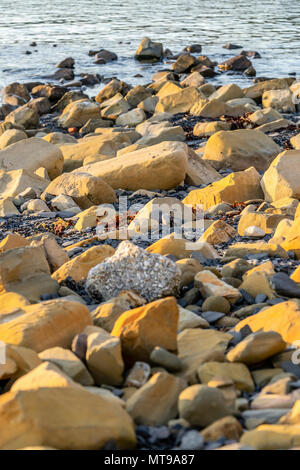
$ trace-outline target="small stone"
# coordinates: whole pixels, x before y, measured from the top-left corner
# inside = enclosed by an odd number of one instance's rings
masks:
[[[143,386],[147,381],[149,379],[151,372],[151,370],[150,365],[144,362],[136,362],[129,372],[126,378],[124,385],[126,387],[134,387],[139,388]]]
[[[229,302],[225,297],[219,296],[211,296],[206,299],[205,300],[202,305],[202,311],[204,312],[209,311],[220,312],[226,314],[230,313],[231,307]]]
[[[165,349],[161,347],[156,346],[153,350],[150,355],[150,359],[154,364],[159,365],[165,368],[170,371],[179,371],[182,369],[183,365],[181,361],[176,355],[171,353]]]
[[[183,436],[179,447],[178,450],[202,450],[202,449],[204,445],[204,440],[200,432],[199,432],[195,430],[188,430]]]

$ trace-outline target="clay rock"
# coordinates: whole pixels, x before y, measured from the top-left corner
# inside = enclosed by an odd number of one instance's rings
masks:
[[[143,60],[150,61],[156,61],[162,59],[163,55],[163,46],[161,43],[157,43],[153,42],[150,38],[145,37],[141,42],[135,54],[135,58],[138,60],[143,61]]]
[[[88,308],[77,302],[56,299],[34,305],[26,306],[21,309],[23,314],[14,319],[0,325],[0,339],[5,342],[12,344],[29,348],[39,352],[44,351],[45,349],[57,346],[68,348],[71,346],[72,339],[88,325],[93,324]]]
[[[101,397],[77,387],[53,387],[51,388],[39,388],[35,390],[21,390],[4,394],[0,397],[0,418],[1,428],[6,430],[0,436],[0,448],[10,450],[30,446],[43,445],[65,450],[98,450],[110,441],[114,441],[121,450],[135,447],[136,439],[132,420],[122,407],[106,398]]]
[[[17,142],[5,149],[0,151],[0,168],[7,171],[23,169],[24,170],[28,170],[33,172],[42,167],[46,169],[51,179],[56,177],[62,173],[63,157],[61,152],[58,147],[47,142],[42,139],[34,138],[35,137]]]
[[[241,129],[233,131],[220,131],[210,137],[206,145],[203,159],[207,161],[218,169],[228,167],[236,171],[245,170],[252,166],[259,170],[265,171],[268,167],[271,161],[277,156],[280,151],[280,147],[269,137],[259,131],[250,129]]]
[[[124,189],[131,190],[146,189],[150,190],[157,189],[171,189],[175,187],[183,181],[186,176],[188,151],[186,144],[179,142],[162,142],[162,143],[143,149],[128,153],[119,157],[106,161],[91,164],[74,171],[76,175],[81,172],[86,172],[94,176],[101,178],[109,184],[115,189]]]
[[[300,188],[299,179],[300,175],[299,170],[300,154],[300,150],[288,150],[279,154],[271,164],[265,173],[262,179],[261,184],[266,200],[271,202],[286,197],[300,199]]]
[[[140,361],[149,362],[151,352],[157,346],[163,347],[171,352],[176,352],[177,348],[178,310],[176,299],[172,297],[168,297],[162,299],[123,313],[116,322],[112,331],[112,336],[120,337],[122,346],[122,353],[126,363],[132,364],[136,361]]]
[[[116,196],[115,192],[111,186],[99,177],[91,175],[85,172],[83,173],[65,173],[54,179],[47,187],[45,192],[55,196],[63,194],[70,196],[81,209],[86,209],[94,205],[99,205],[99,204],[116,202]]]
[[[107,258],[112,256],[115,252],[114,248],[108,245],[101,245],[99,246],[95,246],[90,248],[81,254],[73,258],[65,263],[53,273],[52,278],[59,282],[60,282],[67,278],[67,277],[71,277],[74,281],[79,282],[86,279],[90,269],[103,261]]]
[[[192,204],[195,208],[197,204],[202,205],[207,209],[221,202],[234,203],[238,201],[241,202],[253,199],[261,199],[263,195],[260,185],[260,175],[253,166],[244,171],[232,173],[218,181],[214,182],[203,189],[197,189],[190,192],[182,202],[185,204]]]
[[[159,426],[166,425],[170,419],[172,419],[176,417],[178,413],[177,405],[178,397],[185,387],[186,385],[185,381],[166,372],[160,372],[153,375],[150,380],[132,395],[126,403],[126,409],[129,414],[137,424],[141,424],[149,426]]]

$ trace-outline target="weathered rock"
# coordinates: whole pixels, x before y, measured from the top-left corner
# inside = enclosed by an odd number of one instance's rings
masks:
[[[156,346],[153,350],[150,355],[150,361],[157,365],[165,368],[170,371],[174,372],[181,370],[182,366],[182,364],[179,358],[174,354],[161,347]]]
[[[18,96],[22,98],[27,102],[30,100],[30,95],[27,88],[24,84],[19,84],[21,83],[14,82],[5,87],[3,91],[5,95],[6,94],[10,94]]]
[[[116,93],[121,92],[126,88],[124,83],[116,79],[113,79],[99,92],[95,99],[96,102],[101,103],[113,97]]]
[[[31,108],[26,105],[19,107],[7,115],[4,122],[9,122],[15,125],[20,126],[26,129],[39,128],[39,118],[38,114],[36,110]]]
[[[257,130],[244,129],[232,131],[220,131],[210,137],[206,145],[203,159],[209,161],[212,165],[218,169],[228,167],[236,171],[245,170],[251,166],[259,170],[265,171],[268,167],[271,161],[277,156],[280,151],[280,147],[269,137]]]
[[[18,210],[14,204],[12,198],[2,198],[4,199],[0,199],[0,217],[10,217],[18,215],[20,215],[19,211]]]
[[[222,392],[216,388],[209,387],[205,385],[192,385],[184,390],[179,396],[178,404],[179,414],[180,418],[186,419],[191,425],[204,427],[209,425],[222,418],[231,414],[226,405],[225,399]]]
[[[70,277],[77,282],[79,282],[86,279],[90,269],[100,263],[108,257],[110,257],[114,254],[114,250],[111,246],[107,245],[101,245],[99,246],[95,246],[90,248],[83,253],[75,257],[71,260],[64,263],[61,267],[56,270],[52,276],[52,278],[60,282],[69,277]]]
[[[185,329],[194,328],[207,328],[209,327],[209,323],[205,319],[198,315],[187,309],[185,309],[180,306],[179,307],[179,314],[178,329],[178,333],[179,333]]]
[[[238,441],[243,433],[243,429],[241,425],[237,419],[232,416],[227,416],[216,421],[212,424],[200,432],[205,442],[214,442],[224,437],[228,440],[234,440]]]
[[[102,118],[112,120],[116,120],[121,114],[126,113],[129,111],[130,107],[128,103],[123,97],[122,93],[117,93],[117,94],[108,100],[101,103],[100,105]]]
[[[104,161],[85,166],[75,171],[74,174],[85,172],[101,178],[116,189],[120,188],[134,191],[140,189],[171,189],[175,187],[184,180],[187,169],[187,147],[184,143],[172,142],[163,142],[156,145],[120,156],[109,161]]]
[[[6,430],[0,436],[0,448],[10,450],[30,446],[43,445],[61,449],[77,450],[82,449],[98,450],[108,442],[113,440],[120,449],[127,449],[135,446],[136,440],[132,421],[126,412],[118,405],[105,398],[96,395],[77,387],[62,387],[58,388],[39,388],[35,390],[21,390],[4,394],[0,397],[0,418],[1,428]]]
[[[280,245],[273,243],[257,242],[252,243],[236,243],[232,245],[226,250],[225,255],[227,257],[243,258],[244,256],[255,255],[263,253],[267,254],[271,257],[279,257],[284,259],[288,259],[288,255],[284,249]]]
[[[196,61],[195,57],[189,54],[181,54],[177,59],[172,65],[172,71],[173,69],[175,73],[187,73],[196,62]]]
[[[293,96],[290,90],[288,89],[281,89],[277,90],[275,89],[264,92],[262,96],[262,101],[263,107],[267,108],[271,107],[280,112],[287,113],[292,113],[296,111],[295,105],[293,102]]]
[[[209,98],[210,100],[217,99],[225,102],[238,98],[242,98],[243,96],[243,92],[241,88],[237,85],[232,83],[232,84],[225,85],[219,88],[215,92],[211,94]]]
[[[37,352],[41,352],[48,348],[59,346],[67,348],[70,347],[73,337],[84,329],[88,325],[93,323],[87,307],[77,302],[74,302],[58,299],[34,305],[26,306],[21,309],[23,314],[12,320],[0,325],[0,339],[5,342],[18,346],[22,346],[33,349]]]
[[[89,174],[79,172],[81,173],[65,173],[54,179],[46,188],[46,193],[48,193],[56,196],[63,194],[70,196],[81,209],[86,209],[94,205],[97,205],[105,203],[112,203],[116,201],[116,197],[115,192],[110,185],[100,178]]]
[[[198,72],[192,72],[194,73],[190,73],[184,80],[183,79],[180,83],[181,86],[186,87],[191,86],[199,88],[200,86],[204,84],[205,81],[203,76]]]
[[[116,386],[121,385],[123,378],[124,365],[121,353],[121,344],[120,339],[110,335],[110,334],[101,328],[97,327],[88,327],[84,331],[87,335],[86,363],[91,374],[97,385],[101,385],[103,384]],[[91,328],[91,332],[88,330]]]
[[[60,347],[52,347],[54,348],[47,349],[39,353],[39,357],[42,361],[46,361],[56,365],[58,367],[66,374],[74,380],[74,381],[86,386],[93,385],[94,381],[83,362],[71,351],[67,349]]]
[[[212,380],[217,377],[221,377],[231,379],[234,383],[238,390],[249,392],[254,391],[254,383],[250,373],[248,369],[244,364],[234,363],[233,364],[224,362],[207,362],[200,366],[197,372],[200,380],[202,384],[208,384]]]
[[[211,122],[200,122],[195,125],[193,129],[193,134],[196,136],[205,137],[209,137],[214,134],[218,132],[223,130],[226,131],[231,130],[231,123],[229,122],[218,121],[215,121]]]
[[[268,201],[273,201],[287,197],[300,199],[300,190],[298,168],[299,168],[300,154],[300,150],[288,150],[279,154],[275,160],[271,164],[265,173],[261,181],[261,185],[264,192],[265,198]]]
[[[253,364],[258,363],[286,349],[286,344],[283,340],[280,334],[275,331],[266,331],[262,332],[258,332],[251,334],[244,339],[228,352],[227,359],[231,362],[241,362],[247,364]]]
[[[183,201],[184,204],[192,204],[194,208],[198,204],[203,204],[205,210],[221,202],[234,203],[238,201],[241,202],[262,197],[262,191],[259,184],[260,182],[260,177],[255,168],[251,167],[244,171],[233,173],[222,179],[211,184],[205,188],[191,191]]]
[[[177,351],[177,337],[178,309],[176,299],[168,296],[167,298],[153,302],[144,306],[123,313],[115,323],[111,335],[120,337],[122,346],[122,351],[125,362],[132,363],[138,360],[142,361],[149,362],[150,355],[155,346],[160,346],[172,352]]]
[[[62,172],[63,157],[61,152],[58,147],[47,142],[42,139],[34,138],[23,140],[11,145],[7,148],[0,151],[0,168],[7,171],[23,169],[24,170],[28,170],[33,172],[42,167],[46,168],[51,179],[57,177]]]
[[[202,98],[203,100],[203,96],[196,87],[190,87],[192,86],[185,88],[180,91],[160,98],[156,106],[155,111],[157,113],[167,112],[172,114],[183,113],[189,112],[193,106],[194,102]]]
[[[265,108],[263,109],[259,109],[253,113],[249,115],[249,120],[255,124],[259,126],[272,122],[276,121],[282,118],[282,116],[279,112],[272,108]]]
[[[300,426],[296,425],[284,425],[278,424],[270,425],[266,424],[257,427],[257,428],[244,434],[241,439],[241,443],[252,447],[258,450],[286,450],[300,445]]]
[[[2,150],[7,147],[17,142],[22,140],[27,139],[27,134],[23,131],[16,129],[8,129],[1,135],[0,140],[0,150]]]
[[[197,260],[190,258],[185,258],[178,260],[176,263],[179,268],[181,272],[181,286],[184,286],[189,284],[193,281],[196,274],[203,269],[202,265]]]
[[[178,397],[186,385],[185,381],[166,372],[159,372],[152,376],[150,380],[131,396],[126,403],[126,410],[136,423],[151,426],[155,426],[166,425],[170,419],[172,419],[176,417],[178,413],[177,405]]]
[[[144,111],[142,109],[136,108],[126,113],[120,115],[116,120],[116,125],[134,127],[141,123],[146,119],[146,115]]]
[[[256,83],[256,84],[244,89],[245,98],[246,97],[248,97],[257,100],[255,99],[260,99],[265,91],[272,90],[276,90],[289,88],[289,85],[293,84],[294,78],[289,78],[273,79],[260,82]]]
[[[127,241],[123,241],[118,247],[115,253],[112,257],[91,269],[88,275],[86,286],[87,291],[92,297],[99,298],[106,300],[117,295],[123,290],[132,289],[149,301],[168,295],[172,295],[177,293],[179,287],[181,274],[179,269],[174,262],[157,254],[148,253]],[[151,272],[151,278],[149,278],[149,272]]]
[[[55,145],[62,145],[66,143],[77,143],[77,140],[72,136],[71,135],[60,132],[52,132],[43,137],[43,140],[47,140],[46,141]]]
[[[236,230],[231,226],[225,222],[221,220],[217,220],[211,224],[209,228],[203,233],[199,240],[201,242],[207,242],[213,245],[227,242],[237,234]]]
[[[284,341],[289,344],[291,344],[299,339],[300,317],[300,305],[298,300],[291,300],[267,308],[256,314],[241,321],[235,328],[238,332],[242,328],[247,325],[255,332],[262,330],[266,332],[273,331],[279,333]]]
[[[66,172],[72,171],[83,166],[85,164],[92,163],[104,160],[110,159],[116,156],[119,145],[110,139],[103,136],[97,136],[82,139],[74,144],[64,144],[59,146],[64,158],[64,163],[63,170]]]
[[[141,42],[135,54],[135,58],[138,60],[143,61],[143,60],[150,61],[155,61],[160,60],[163,56],[163,45],[160,43],[156,43],[152,41],[149,38],[145,37]]]
[[[91,312],[94,324],[104,329],[110,333],[112,330],[116,321],[121,315],[123,313],[130,310],[131,308],[135,308],[145,304],[146,303],[145,299],[144,299],[133,291],[127,290],[128,291],[123,291],[116,297],[112,298],[106,302],[99,305],[96,309]]]
[[[58,283],[50,278],[50,270],[43,247],[35,247],[25,246],[13,249],[0,254],[0,293],[9,292],[15,292],[25,296],[32,302],[36,302],[40,300],[41,295],[46,294],[57,294],[58,288]]]
[[[224,361],[224,354],[228,344],[232,337],[230,334],[225,333],[209,329],[186,329],[178,335],[178,356],[183,364],[183,369],[178,375],[187,379],[191,383],[198,383],[197,372],[200,365],[209,361],[220,360]]]
[[[131,107],[137,107],[139,103],[143,101],[152,96],[152,94],[150,90],[140,85],[137,85],[128,92],[125,97],[126,101],[128,102]]]
[[[80,100],[78,101],[72,102],[67,105],[64,110],[58,121],[59,125],[64,128],[75,127],[81,127],[86,124],[89,119],[95,119],[101,117],[100,112],[100,108],[98,104],[87,100]]]
[[[195,279],[195,286],[199,288],[201,292],[205,297],[216,296],[226,297],[225,298],[232,303],[234,303],[242,297],[239,290],[231,286],[220,279],[213,273],[207,270],[203,270],[196,274]]]

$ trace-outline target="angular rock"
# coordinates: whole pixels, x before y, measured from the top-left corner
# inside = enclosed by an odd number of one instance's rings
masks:
[[[136,423],[149,426],[159,426],[166,425],[170,419],[172,419],[176,417],[178,413],[177,404],[179,395],[185,387],[186,384],[184,380],[166,372],[160,372],[153,375],[150,380],[131,396],[126,403],[126,410]]]
[[[87,307],[77,302],[56,299],[34,305],[26,306],[22,308],[23,314],[16,318],[10,321],[0,325],[0,339],[5,342],[12,344],[29,348],[39,352],[44,351],[45,349],[57,346],[68,348],[71,344],[73,337],[84,329],[86,325],[93,324]]]
[[[85,172],[103,179],[115,189],[124,189],[131,190],[146,189],[150,190],[157,189],[171,189],[175,187],[183,181],[185,177],[187,169],[187,159],[188,151],[187,147],[184,143],[172,142],[162,142],[162,143],[143,149],[132,152],[110,160],[87,165],[75,171],[74,174]]]
[[[163,46],[161,43],[157,43],[153,42],[150,38],[145,37],[141,42],[135,54],[135,58],[138,60],[143,61],[156,61],[162,59],[163,55]]]
[[[47,187],[45,192],[55,196],[58,196],[62,194],[70,196],[81,209],[86,209],[94,205],[99,205],[99,204],[116,202],[116,194],[112,187],[102,179],[85,172],[81,173],[65,173],[54,179]]]
[[[294,113],[296,109],[295,105],[293,102],[293,96],[290,90],[288,88],[286,89],[265,91],[262,96],[262,101],[263,107],[268,108],[270,107],[280,112],[285,113]]]
[[[80,100],[78,101],[72,102],[67,105],[64,110],[58,121],[59,125],[64,128],[75,127],[81,127],[86,124],[89,119],[95,119],[101,117],[100,112],[100,108],[98,104],[87,100]]]
[[[300,158],[300,150],[287,150],[280,153],[271,164],[265,173],[261,181],[261,185],[264,192],[265,199],[269,202],[288,197],[300,199],[300,194],[299,175],[298,171]]]
[[[228,176],[211,184],[205,188],[191,191],[182,202],[185,204],[192,204],[194,208],[198,204],[203,204],[205,210],[221,202],[234,203],[238,201],[241,202],[262,197],[262,191],[259,184],[260,182],[260,177],[255,168],[251,167],[244,171],[229,174]]]
[[[215,362],[207,362],[200,366],[197,372],[201,383],[204,384],[208,384],[212,380],[217,377],[221,377],[231,379],[234,383],[238,390],[248,392],[253,392],[255,387],[251,374],[246,365],[237,363]]]
[[[227,355],[227,359],[231,362],[239,362],[247,364],[253,364],[261,362],[270,357],[285,350],[286,348],[286,344],[283,340],[280,334],[275,331],[265,331],[261,332],[252,333],[240,342],[232,349],[231,349]]]
[[[172,297],[166,297],[165,299],[159,300],[138,308],[123,313],[116,322],[112,331],[112,336],[120,337],[122,346],[122,353],[126,363],[131,363],[138,361],[142,361],[149,362],[150,355],[155,346],[160,346],[172,352],[177,350],[178,309],[176,299]]]
[[[0,151],[0,168],[7,171],[23,169],[21,170],[28,170],[33,172],[42,167],[46,168],[51,179],[55,178],[62,173],[63,158],[62,154],[58,147],[47,142],[42,139],[34,138],[23,140],[11,145],[5,149]]]
[[[149,301],[151,301],[164,296],[177,294],[180,282],[181,272],[174,262],[157,254],[149,253],[139,248],[128,241],[123,241],[118,247],[114,255],[105,261],[91,269],[88,275],[86,286],[87,291],[92,297],[107,300],[119,294],[122,290],[133,289],[140,295]]]
[[[74,281],[78,282],[82,281],[86,279],[91,268],[97,265],[103,261],[107,258],[113,256],[115,252],[114,248],[108,245],[98,245],[90,248],[81,254],[73,258],[65,263],[53,273],[52,278],[59,282],[63,281],[68,277],[72,278]]]
[[[195,287],[199,287],[200,291],[204,297],[215,296],[219,296],[224,297],[233,304],[241,298],[241,294],[238,289],[231,286],[220,279],[213,273],[207,270],[203,270],[196,274],[195,279]]]
[[[28,446],[43,445],[66,450],[78,450],[82,449],[98,450],[110,441],[114,441],[121,450],[135,447],[136,439],[132,421],[127,413],[119,406],[107,399],[93,394],[78,387],[61,387],[59,388],[40,388],[36,390],[21,390],[3,394],[0,399],[0,418],[1,428],[6,430],[0,434],[0,449],[12,450]]]
[[[180,92],[171,94],[160,98],[156,106],[155,111],[156,113],[160,113],[167,112],[173,114],[182,113],[186,113],[190,111],[195,101],[196,101],[202,98],[203,100],[203,96],[196,87],[191,87],[191,86],[181,90]]]

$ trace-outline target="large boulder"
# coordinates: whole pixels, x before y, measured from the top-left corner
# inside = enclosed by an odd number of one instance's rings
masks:
[[[24,128],[28,129],[39,128],[39,118],[38,114],[36,110],[31,108],[26,105],[19,107],[6,116],[5,121]]]
[[[47,187],[45,192],[55,196],[62,194],[64,194],[71,197],[81,209],[86,209],[94,205],[98,205],[104,203],[111,203],[116,202],[116,196],[115,192],[109,184],[99,177],[93,176],[91,174],[78,172],[80,173],[64,173],[52,181]]]
[[[162,142],[162,143],[129,153],[107,161],[103,161],[87,165],[71,173],[75,175],[82,172],[86,172],[94,176],[101,178],[109,184],[115,189],[125,189],[134,191],[140,189],[171,189],[175,187],[183,181],[185,177],[187,169],[188,148],[185,143],[177,142]]]
[[[120,337],[122,346],[122,353],[126,363],[132,364],[136,361],[142,361],[149,362],[151,353],[155,346],[160,346],[172,352],[177,352],[178,307],[175,297],[168,297],[123,313],[117,320],[111,333],[114,336]]]
[[[229,167],[235,171],[245,170],[251,166],[253,166],[258,170],[266,171],[271,161],[277,156],[280,151],[280,147],[269,137],[260,131],[248,129],[240,129],[233,131],[221,131],[216,133],[210,137],[206,145],[203,159],[209,161],[212,165],[218,169]]]
[[[252,199],[260,199],[263,195],[260,185],[260,174],[252,167],[244,171],[235,172],[220,180],[213,183],[202,189],[197,189],[190,192],[183,201],[184,204],[191,204],[194,206],[204,204],[204,210],[222,202],[233,203],[246,201]]]
[[[162,59],[163,55],[163,47],[162,43],[157,43],[153,42],[150,38],[146,37],[141,41],[141,42],[135,54],[135,58],[138,60],[142,61],[146,60],[147,61],[156,61]]]
[[[30,446],[46,446],[64,450],[98,450],[111,440],[121,449],[135,448],[136,438],[132,420],[122,407],[108,399],[94,394],[79,387],[50,387],[48,388],[39,388],[35,390],[25,390],[11,391],[0,396],[0,423],[1,427],[0,446],[1,450],[14,450]]]
[[[22,140],[27,139],[27,135],[24,131],[16,129],[8,129],[1,135],[0,140],[0,150],[2,150],[10,145]]]
[[[244,96],[242,90],[238,85],[231,83],[232,84],[225,85],[219,88],[213,93],[210,95],[209,100],[216,99],[226,102],[230,100],[241,98]]]
[[[117,295],[123,290],[132,289],[149,301],[155,300],[166,295],[177,295],[179,286],[181,274],[179,269],[174,262],[158,254],[152,254],[127,241],[123,241],[118,247],[115,254],[90,270],[87,278],[86,285],[87,292],[94,298],[107,300]]]
[[[290,197],[300,199],[300,150],[288,150],[279,154],[275,160],[271,164],[265,173],[261,181],[261,185],[264,192],[265,199],[268,201],[275,201],[286,197]]]
[[[42,139],[32,137],[34,138],[23,140],[11,145],[7,148],[0,151],[0,169],[3,169],[7,171],[22,169],[23,170],[28,170],[33,172],[42,167],[46,169],[51,179],[55,178],[61,174],[63,165],[63,157],[60,149],[56,146],[47,142]]]
[[[287,78],[281,78],[268,80],[257,83],[243,90],[245,97],[251,98],[256,100],[260,99],[265,91],[271,90],[288,89],[295,79],[291,77]]]
[[[99,105],[88,100],[81,100],[69,103],[64,110],[58,121],[59,125],[64,128],[75,127],[81,127],[86,124],[89,119],[95,119],[101,117],[100,113],[100,109]]]
[[[79,333],[88,325],[92,325],[92,320],[88,308],[80,303],[76,302],[59,299],[55,299],[37,304],[22,307],[20,315],[0,325],[0,339],[6,343],[29,348],[37,352],[57,346],[66,348],[70,348],[74,336]]]

